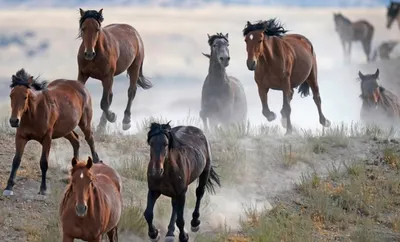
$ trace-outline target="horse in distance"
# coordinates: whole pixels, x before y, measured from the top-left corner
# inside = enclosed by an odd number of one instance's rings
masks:
[[[93,160],[89,157],[86,163],[73,158],[71,163],[72,167],[70,174],[70,181],[66,188],[63,198],[60,203],[59,210],[59,214],[61,223],[63,242],[72,242],[76,239],[80,239],[86,241],[101,242],[103,234],[107,234],[110,242],[118,242],[118,224],[121,216],[122,208],[122,180],[118,173],[112,168],[101,162],[93,165]]]
[[[387,89],[382,86],[378,84],[377,80],[379,79],[379,70],[378,68],[374,74],[363,74],[360,70],[358,74],[361,83],[360,85],[361,89],[361,93],[360,97],[362,101],[362,105],[360,115],[361,120],[367,123],[372,123],[376,121],[391,124],[400,122],[400,99],[393,93]]]
[[[282,118],[281,120],[282,126],[286,128],[287,135],[292,133],[291,112],[291,108],[290,103],[293,97],[293,89],[299,87],[298,91],[302,97],[308,96],[310,87],[313,93],[313,98],[319,114],[319,123],[325,127],[329,127],[331,124],[329,120],[325,118],[321,106],[321,100],[317,77],[317,63],[313,45],[305,36],[298,34],[286,34],[287,30],[274,18],[269,20],[252,23],[248,21],[243,30],[243,34],[246,45],[247,55],[247,67],[250,71],[254,71],[254,78],[258,87],[258,91],[262,106],[262,113],[267,119],[270,122],[276,119],[276,114],[270,110],[268,103],[268,93],[270,89],[283,91],[283,105],[281,111]]]
[[[345,58],[350,59],[352,46],[352,42],[360,41],[362,44],[364,52],[368,63],[370,60],[370,56],[372,41],[374,33],[374,28],[372,24],[365,20],[360,20],[353,22],[348,18],[341,13],[334,13],[334,17],[335,29],[338,34],[340,38],[341,43]]]
[[[395,19],[397,21],[399,29],[400,27],[400,19],[399,14],[400,6],[400,2],[396,2],[390,1],[390,3],[387,8],[386,21],[387,19],[386,25],[387,29],[390,29]]]
[[[152,241],[157,241],[161,238],[159,232],[153,224],[153,212],[155,203],[161,194],[171,198],[172,206],[172,212],[165,241],[171,242],[174,241],[175,222],[179,230],[179,242],[185,242],[189,241],[189,236],[185,231],[184,210],[186,198],[186,192],[189,185],[198,178],[198,185],[196,191],[196,203],[191,222],[191,228],[192,232],[197,232],[200,227],[200,204],[206,188],[211,193],[215,192],[214,187],[216,185],[220,186],[220,180],[219,175],[215,172],[212,162],[211,152],[209,142],[201,129],[191,126],[177,126],[173,128],[168,124],[152,123],[149,131],[147,135],[147,141],[150,147],[150,159],[147,170],[148,188],[147,205],[144,216],[148,224],[148,235]]]
[[[210,54],[202,54],[209,59],[209,71],[202,88],[201,107],[200,116],[206,131],[210,130],[206,120],[210,121],[210,126],[214,127],[218,124],[227,124],[231,123],[244,124],[247,118],[247,101],[243,86],[237,78],[227,75],[226,69],[229,65],[230,58],[228,34],[218,33],[210,36],[208,33],[208,43],[210,47]]]
[[[127,24],[112,24],[102,27],[103,18],[103,8],[98,11],[94,10],[89,10],[85,11],[80,8],[79,35],[82,41],[77,54],[78,70],[78,80],[85,84],[89,77],[97,79],[102,82],[103,92],[100,105],[103,112],[98,127],[101,132],[105,128],[107,121],[114,123],[117,117],[115,113],[110,109],[113,97],[113,91],[112,91],[114,76],[118,75],[126,70],[130,80],[130,84],[127,91],[128,97],[126,108],[124,112],[123,126],[123,130],[128,130],[131,126],[131,107],[137,91],[137,86],[147,89],[151,88],[152,84],[143,74],[143,63],[145,55],[144,50],[144,45],[140,35],[136,29]]]
[[[397,40],[389,40],[381,43],[377,46],[373,52],[371,59],[371,61],[376,61],[376,60],[378,57],[378,55],[381,60],[388,60],[390,59],[390,55],[394,49],[399,43],[399,41]]]
[[[12,76],[10,97],[11,103],[11,116],[9,120],[11,127],[16,128],[15,141],[15,145],[16,149],[8,182],[3,194],[7,196],[13,195],[13,190],[16,174],[21,162],[25,147],[28,141],[33,140],[40,142],[42,146],[42,152],[40,160],[40,167],[42,176],[39,194],[45,195],[47,189],[46,180],[46,175],[48,168],[48,161],[52,140],[62,137],[66,138],[70,142],[73,149],[73,157],[78,159],[80,144],[78,135],[74,130],[77,126],[81,129],[90,148],[94,161],[98,163],[99,159],[95,147],[91,123],[93,113],[91,96],[83,84],[75,80],[58,79],[47,84],[47,81],[39,82],[35,79],[22,68]]]

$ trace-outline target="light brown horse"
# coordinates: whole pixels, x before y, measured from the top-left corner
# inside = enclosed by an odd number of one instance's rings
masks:
[[[103,17],[103,9],[98,11],[94,10],[89,10],[85,11],[80,8],[80,17],[79,24],[82,41],[77,54],[78,70],[78,80],[84,83],[91,77],[102,81],[103,91],[101,102],[101,108],[103,111],[98,129],[104,130],[107,120],[112,123],[116,121],[116,114],[109,109],[113,98],[113,93],[112,89],[114,76],[118,75],[126,70],[130,80],[130,85],[128,89],[128,100],[126,108],[124,112],[123,126],[123,130],[128,130],[131,126],[131,108],[132,102],[135,97],[138,85],[144,89],[148,89],[152,87],[152,83],[144,77],[142,70],[144,58],[144,44],[138,32],[132,26],[125,24],[112,24],[102,27]]]
[[[247,51],[247,66],[250,71],[254,71],[254,78],[258,87],[258,91],[262,105],[262,113],[270,122],[276,119],[276,114],[269,109],[268,102],[268,95],[269,89],[278,90],[282,90],[283,94],[283,106],[281,112],[282,117],[281,121],[283,126],[287,128],[286,134],[292,134],[292,127],[290,115],[291,111],[290,103],[293,96],[293,89],[299,86],[299,93],[303,96],[308,96],[310,86],[312,90],[314,101],[318,110],[320,124],[326,127],[330,127],[330,121],[324,117],[321,107],[321,101],[317,78],[317,64],[312,43],[305,37],[299,34],[284,34],[287,32],[275,19],[271,19],[253,24],[248,21],[243,31],[245,39]]]
[[[62,226],[62,232],[63,242],[72,242],[76,239],[80,239],[85,241],[100,242],[103,234],[107,233],[110,242],[118,242],[118,225],[122,210],[122,180],[118,173],[113,169],[102,162],[94,165],[90,156],[86,162],[79,162],[73,157],[72,164],[70,183],[68,184],[59,208],[59,213]]]
[[[75,80],[71,80],[59,79],[52,81],[48,86],[46,82],[39,83],[23,69],[20,69],[12,78],[10,98],[11,100],[11,116],[9,120],[11,126],[16,128],[15,143],[16,148],[9,179],[3,195],[13,195],[14,180],[27,142],[31,140],[36,140],[42,144],[42,154],[40,160],[40,165],[42,176],[39,194],[45,195],[47,189],[46,182],[46,175],[48,167],[48,160],[52,139],[63,137],[69,140],[73,148],[73,156],[78,159],[80,143],[78,134],[73,131],[78,125],[82,131],[89,146],[95,162],[99,161],[95,148],[93,134],[91,127],[92,113],[92,103],[90,94],[83,84]]]

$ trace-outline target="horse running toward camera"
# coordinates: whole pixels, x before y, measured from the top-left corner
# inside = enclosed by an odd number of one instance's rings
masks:
[[[210,47],[211,54],[202,54],[209,59],[209,71],[202,88],[201,109],[200,114],[206,133],[209,129],[207,119],[210,123],[210,127],[214,127],[218,124],[227,124],[232,123],[241,124],[245,124],[247,117],[247,101],[243,86],[237,78],[226,75],[226,68],[229,64],[230,59],[228,33],[224,35],[220,33],[212,36],[208,35],[208,43]]]
[[[170,197],[172,201],[172,213],[165,241],[174,241],[175,222],[179,229],[179,241],[184,242],[189,241],[189,237],[184,228],[184,210],[187,190],[189,185],[198,178],[198,186],[196,190],[196,203],[191,222],[191,231],[198,232],[200,225],[200,203],[207,187],[209,192],[214,193],[214,187],[216,183],[220,187],[220,178],[213,168],[210,147],[207,139],[203,132],[198,128],[191,126],[178,126],[173,128],[168,124],[152,123],[149,131],[147,135],[147,142],[150,147],[150,159],[147,172],[148,186],[147,206],[145,211],[144,216],[148,224],[148,235],[152,241],[157,241],[161,238],[159,232],[153,224],[153,213],[154,205],[161,194]]]
[[[76,239],[80,239],[85,241],[100,242],[103,234],[107,233],[110,242],[118,242],[118,224],[121,216],[122,208],[122,180],[118,173],[113,169],[102,162],[102,161],[95,165],[89,156],[87,162],[79,162],[74,157],[72,160],[72,165],[70,181],[66,189],[62,200],[59,207],[59,214],[61,223],[63,242],[72,242]]]
[[[390,29],[395,19],[397,21],[399,29],[400,27],[400,17],[399,13],[400,7],[400,2],[396,2],[390,1],[390,5],[387,8],[387,13],[386,15],[387,21],[386,25],[387,29]]]
[[[397,124],[400,120],[400,99],[393,93],[378,84],[377,80],[379,79],[379,70],[378,68],[374,74],[368,74],[364,75],[361,71],[358,74],[361,81],[361,93],[360,97],[362,100],[362,106],[360,116],[361,120],[367,123],[372,123],[377,121],[381,122],[385,122],[389,124]]]
[[[46,180],[46,175],[48,168],[48,161],[52,140],[62,137],[66,138],[71,144],[73,148],[73,156],[78,159],[80,143],[78,134],[74,130],[78,125],[82,131],[89,146],[95,162],[99,161],[95,148],[93,133],[91,128],[92,114],[92,102],[90,94],[83,84],[75,80],[58,79],[51,82],[47,86],[47,82],[40,83],[30,75],[23,68],[12,76],[10,99],[11,99],[11,116],[9,120],[11,126],[16,128],[15,143],[15,155],[13,159],[11,172],[5,189],[2,195],[13,195],[13,187],[15,183],[15,177],[21,162],[21,158],[24,152],[25,147],[28,141],[35,140],[41,143],[42,147],[42,152],[40,160],[40,165],[42,176],[39,194],[45,195],[47,189]]]
[[[326,127],[330,127],[330,121],[324,117],[321,107],[321,101],[317,78],[317,64],[312,43],[305,37],[299,34],[284,34],[287,32],[274,18],[266,21],[260,21],[254,24],[248,21],[243,31],[245,39],[247,51],[247,66],[250,71],[254,71],[254,78],[257,84],[262,107],[262,113],[270,122],[276,119],[276,114],[269,109],[268,102],[268,95],[269,89],[280,90],[283,92],[283,106],[281,112],[282,117],[281,121],[283,126],[287,128],[286,134],[292,134],[292,125],[290,116],[291,112],[291,108],[290,103],[293,97],[293,89],[299,86],[298,92],[303,96],[308,96],[310,87],[313,93],[313,98],[318,110],[320,124]]]
[[[80,8],[80,15],[81,17],[79,21],[80,35],[82,42],[79,48],[77,56],[78,66],[78,80],[85,84],[89,77],[101,80],[103,88],[103,92],[101,100],[101,108],[103,111],[98,128],[102,131],[105,128],[107,121],[114,123],[117,117],[115,113],[109,109],[113,98],[113,93],[112,89],[114,76],[118,75],[126,70],[130,80],[130,85],[128,89],[128,99],[126,108],[124,112],[123,126],[123,130],[128,130],[131,126],[131,106],[136,94],[137,89],[137,85],[144,89],[148,89],[152,87],[152,83],[143,76],[144,46],[142,39],[136,29],[129,25],[125,24],[112,24],[102,27],[103,17],[102,11],[90,10],[85,11]]]
[[[370,56],[373,34],[374,36],[374,28],[372,24],[365,20],[360,20],[353,22],[346,17],[340,13],[334,13],[334,19],[336,32],[337,32],[340,38],[342,46],[344,52],[344,56],[350,59],[351,53],[352,42],[357,41],[361,41],[363,48],[365,54],[368,62],[370,61]],[[345,49],[347,44],[347,50]]]

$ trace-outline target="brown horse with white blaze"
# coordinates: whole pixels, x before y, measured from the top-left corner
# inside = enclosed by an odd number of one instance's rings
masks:
[[[101,162],[94,164],[90,156],[86,163],[73,158],[71,163],[72,165],[70,181],[66,188],[63,198],[60,203],[59,212],[61,222],[63,242],[72,242],[77,239],[94,242],[101,242],[103,234],[107,233],[110,242],[118,242],[118,224],[121,216],[122,208],[122,180],[118,173],[112,168]]]
[[[40,160],[40,167],[42,176],[39,194],[45,195],[47,189],[46,180],[46,176],[48,168],[48,161],[52,140],[62,137],[66,138],[71,144],[73,148],[73,156],[78,158],[80,144],[78,134],[73,130],[78,126],[82,131],[89,146],[95,162],[99,161],[95,148],[93,134],[91,127],[92,113],[92,103],[90,94],[83,84],[75,80],[58,79],[51,82],[47,85],[46,81],[40,83],[30,75],[22,68],[12,77],[10,97],[11,101],[11,116],[9,120],[11,126],[17,129],[15,137],[15,145],[16,149],[8,182],[3,194],[7,196],[13,195],[13,187],[15,183],[15,176],[20,165],[22,156],[26,145],[28,141],[33,140],[40,142],[42,146],[42,152]]]
[[[283,91],[283,106],[281,112],[282,117],[281,121],[283,126],[287,128],[286,134],[292,134],[292,127],[290,115],[291,111],[290,103],[293,96],[293,89],[299,86],[299,92],[303,96],[308,96],[310,86],[312,90],[314,101],[318,110],[320,124],[326,127],[330,127],[330,121],[324,117],[321,107],[321,101],[317,79],[317,64],[312,43],[305,37],[299,34],[284,34],[287,32],[275,19],[271,19],[253,24],[248,21],[243,31],[245,39],[247,51],[247,66],[250,71],[254,71],[254,78],[258,87],[258,91],[262,105],[262,113],[270,122],[276,119],[276,114],[269,109],[268,102],[268,93],[270,89]]]
[[[82,42],[79,48],[77,56],[78,66],[78,80],[84,83],[91,77],[102,81],[103,91],[101,102],[101,108],[103,111],[99,125],[100,130],[104,130],[107,120],[112,123],[116,121],[116,114],[109,109],[113,98],[112,88],[114,76],[118,75],[126,70],[130,80],[130,85],[128,89],[128,99],[126,108],[124,112],[123,126],[123,130],[128,130],[131,126],[131,106],[136,94],[137,89],[137,85],[144,89],[148,89],[152,87],[152,83],[143,76],[144,46],[143,42],[136,29],[129,25],[125,24],[112,24],[102,27],[103,17],[103,9],[98,11],[94,10],[89,10],[85,11],[80,9],[80,17],[79,25]]]

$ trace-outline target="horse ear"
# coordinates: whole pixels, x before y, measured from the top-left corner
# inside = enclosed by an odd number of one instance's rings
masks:
[[[374,75],[375,79],[378,79],[379,77],[379,69],[378,67]]]
[[[73,158],[72,159],[71,163],[72,165],[73,168],[76,164],[77,165],[78,162],[76,158],[75,157]]]
[[[91,157],[89,156],[87,161],[86,168],[89,169],[92,167],[93,163],[93,161]]]
[[[102,15],[103,9],[102,7],[99,11],[99,14]]]
[[[360,70],[358,74],[361,80],[365,79],[364,78],[364,76],[361,72]]]
[[[83,9],[79,8],[80,13],[81,17],[83,17],[85,13],[85,11]]]
[[[207,32],[208,39],[212,38],[211,37]]]
[[[225,38],[228,39],[229,37],[229,33],[226,33]]]
[[[202,53],[204,56],[210,59],[212,57],[208,54]]]

